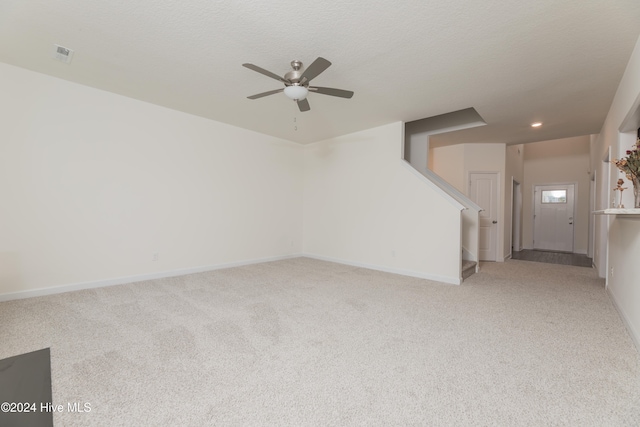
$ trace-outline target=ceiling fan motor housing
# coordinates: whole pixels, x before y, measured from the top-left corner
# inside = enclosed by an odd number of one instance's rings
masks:
[[[290,81],[291,84],[284,83],[288,86],[291,85],[299,85],[300,81],[300,77],[302,76],[302,69],[303,63],[297,60],[291,61],[291,67],[294,69],[285,74],[284,79]]]

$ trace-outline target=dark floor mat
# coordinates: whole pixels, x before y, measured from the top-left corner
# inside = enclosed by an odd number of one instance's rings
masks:
[[[53,427],[53,413],[49,410],[52,400],[50,357],[50,348],[32,352],[0,360],[0,426],[25,427]]]
[[[579,266],[580,267],[592,267],[592,259],[582,254],[568,253],[537,250],[521,250],[523,251],[512,252],[512,259],[545,263]]]

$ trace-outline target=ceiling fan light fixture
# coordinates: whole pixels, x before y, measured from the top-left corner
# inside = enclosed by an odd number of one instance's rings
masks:
[[[303,100],[307,97],[308,91],[306,87],[298,85],[292,85],[284,88],[284,92],[287,97],[293,100]]]
[[[332,64],[327,60],[319,56],[312,64],[302,71],[303,64],[299,61],[291,61],[292,71],[287,72],[283,77],[250,63],[244,63],[242,66],[276,80],[284,84],[284,88],[264,92],[246,97],[253,100],[278,93],[284,92],[287,97],[295,101],[300,112],[305,112],[310,110],[310,106],[307,97],[310,90],[316,94],[325,95],[342,98],[349,99],[355,94],[351,91],[344,90],[329,87],[309,86],[309,83],[328,68]]]

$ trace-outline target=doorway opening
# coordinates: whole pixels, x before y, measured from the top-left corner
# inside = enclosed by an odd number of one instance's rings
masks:
[[[512,178],[512,215],[511,246],[511,252],[517,251],[521,251],[521,240],[522,234],[521,225],[522,199],[521,184]]]

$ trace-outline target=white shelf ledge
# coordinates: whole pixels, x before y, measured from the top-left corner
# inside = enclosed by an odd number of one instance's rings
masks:
[[[597,215],[629,215],[640,216],[640,208],[623,209],[615,208],[609,208],[611,209],[600,210],[592,212]]]

